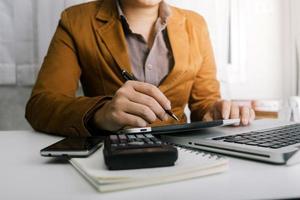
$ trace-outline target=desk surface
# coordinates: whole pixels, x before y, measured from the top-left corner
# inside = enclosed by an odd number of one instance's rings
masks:
[[[0,155],[1,159],[0,170],[0,199],[84,199],[107,199],[111,200],[152,199],[170,199],[174,200],[179,199],[268,199],[292,197],[300,197],[300,165],[288,166],[279,166],[240,159],[230,157],[230,170],[224,173],[180,182],[134,189],[110,193],[99,193],[67,162],[57,160],[49,158],[44,158],[39,155],[39,150],[61,138],[30,131],[2,131],[0,134]]]

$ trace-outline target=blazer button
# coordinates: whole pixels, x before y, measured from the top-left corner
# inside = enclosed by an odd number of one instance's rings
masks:
[[[147,64],[147,66],[146,66],[148,70],[152,70],[153,66],[152,64]]]

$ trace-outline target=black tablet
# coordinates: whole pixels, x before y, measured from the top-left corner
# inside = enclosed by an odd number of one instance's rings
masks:
[[[221,126],[233,125],[238,124],[240,123],[240,119],[231,119],[227,120],[221,120],[207,121],[209,122],[203,121],[193,122],[189,123],[179,124],[160,126],[152,127],[135,128],[123,129],[118,131],[117,133],[120,134],[129,134],[146,133],[148,132],[152,134],[165,134],[174,133],[185,132],[196,131],[201,129],[206,128]]]

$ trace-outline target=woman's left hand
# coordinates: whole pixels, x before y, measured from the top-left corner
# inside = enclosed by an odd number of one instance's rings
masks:
[[[204,115],[203,120],[205,121],[209,121],[222,119],[226,120],[227,119],[235,119],[240,118],[240,125],[244,125],[245,126],[252,122],[255,118],[255,114],[254,110],[250,107],[246,106],[240,106],[236,103],[228,100],[221,100],[217,102],[216,102],[210,110]]]

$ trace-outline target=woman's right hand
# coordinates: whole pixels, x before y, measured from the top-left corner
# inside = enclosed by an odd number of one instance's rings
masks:
[[[94,118],[94,123],[96,127],[100,129],[112,131],[116,131],[126,126],[137,127],[144,127],[152,123],[157,120],[157,118],[163,121],[168,119],[168,116],[164,109],[169,110],[171,109],[171,103],[166,97],[156,86],[146,83],[135,81],[127,81],[115,94],[112,100],[108,102],[95,113]]]

